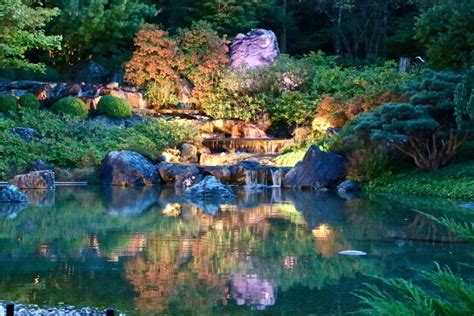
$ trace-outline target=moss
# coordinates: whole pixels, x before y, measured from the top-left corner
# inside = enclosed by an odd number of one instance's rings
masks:
[[[417,195],[439,197],[460,200],[472,200],[474,196],[474,161],[452,164],[447,167],[433,171],[428,172],[417,170],[403,171],[393,175],[379,178],[370,182],[366,186],[366,191],[377,193],[387,193]]]
[[[88,111],[87,107],[84,102],[80,99],[75,97],[67,97],[60,100],[53,105],[52,111],[56,113],[62,113],[82,118],[86,118],[88,115]]]
[[[132,113],[132,109],[129,103],[125,100],[111,95],[108,95],[101,98],[98,104],[97,109],[98,114],[104,115],[111,118],[126,118],[131,117]]]

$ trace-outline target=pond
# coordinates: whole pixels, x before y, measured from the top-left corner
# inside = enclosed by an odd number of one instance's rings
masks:
[[[460,211],[454,202],[422,198],[346,196],[328,192],[309,192],[275,189],[239,189],[237,199],[226,204],[189,199],[173,188],[129,188],[84,187],[80,188],[58,188],[55,192],[33,191],[28,193],[32,203],[24,209],[0,206],[0,300],[55,307],[64,304],[80,307],[88,306],[100,308],[112,307],[130,315],[177,314],[292,314],[344,315],[361,307],[354,291],[362,289],[365,282],[375,282],[370,275],[390,277],[417,278],[416,269],[432,269],[436,262],[449,265],[453,271],[472,280],[474,273],[461,263],[471,261],[468,245],[415,210],[441,215]],[[358,250],[366,252],[366,256],[345,256],[337,253],[344,250]]]

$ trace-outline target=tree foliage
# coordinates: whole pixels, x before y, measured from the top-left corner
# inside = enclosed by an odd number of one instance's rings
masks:
[[[154,16],[157,11],[153,5],[149,5],[140,0],[87,0],[83,1],[71,0],[52,0],[53,4],[60,9],[60,15],[50,24],[50,31],[55,34],[62,34],[64,42],[64,49],[53,56],[52,62],[62,67],[74,65],[82,61],[91,59],[108,66],[112,69],[120,69],[123,62],[129,58],[133,47],[133,37],[147,18]]]
[[[46,23],[59,13],[59,10],[55,8],[35,8],[26,4],[20,0],[2,0],[0,3],[0,68],[7,67],[33,70],[38,71],[45,71],[44,64],[32,62],[28,57],[28,53],[35,52],[41,50],[50,51],[55,50],[60,48],[61,35],[53,36],[46,35],[44,30]]]
[[[474,2],[467,0],[463,0],[454,3],[450,2],[433,6],[422,13],[416,23],[416,39],[420,41],[425,47],[429,65],[435,69],[450,69],[461,70],[472,64],[473,59],[474,43]]]

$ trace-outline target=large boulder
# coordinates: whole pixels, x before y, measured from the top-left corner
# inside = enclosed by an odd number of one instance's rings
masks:
[[[105,184],[117,186],[126,186],[151,185],[159,183],[159,177],[155,166],[147,159],[141,155],[135,152],[122,150],[124,151],[113,151],[108,153],[101,163],[101,171]]]
[[[50,170],[42,170],[40,171],[34,171],[26,174],[16,175],[13,179],[9,180],[9,183],[21,189],[55,189],[55,173]]]
[[[181,145],[180,152],[180,161],[185,162],[197,163],[198,161],[198,150],[196,146],[192,144],[186,143],[185,143]]]
[[[330,153],[321,151],[317,145],[312,145],[305,155],[302,161],[298,162],[296,166],[288,172],[282,184],[286,187],[307,188],[318,189],[327,188],[345,177],[346,173],[345,164],[346,162],[344,157]]]
[[[9,185],[1,190],[0,193],[0,203],[27,203],[28,199],[26,195],[20,191],[17,187],[13,185]]]
[[[188,165],[173,163],[163,162],[158,165],[158,171],[163,181],[169,184],[172,184],[176,187],[183,188],[187,188],[192,186],[200,182],[204,178],[200,171],[198,167],[194,165]]]
[[[280,53],[276,36],[273,31],[262,29],[255,29],[245,34],[238,34],[230,45],[230,56],[232,68],[239,70],[246,69],[250,69],[272,65],[279,54]]]

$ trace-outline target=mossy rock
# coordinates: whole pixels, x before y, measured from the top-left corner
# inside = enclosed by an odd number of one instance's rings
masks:
[[[98,104],[97,109],[97,113],[111,118],[116,118],[120,119],[124,118],[128,118],[132,116],[132,109],[129,103],[125,100],[115,96],[110,95],[106,95],[101,98]]]
[[[7,113],[12,112],[16,112],[18,108],[18,101],[16,97],[12,95],[0,95],[0,112]]]
[[[54,104],[51,109],[55,113],[62,113],[83,118],[87,118],[88,114],[88,110],[86,105],[81,99],[74,97],[65,97]]]
[[[20,97],[18,102],[20,107],[23,108],[38,109],[40,108],[40,104],[36,96],[30,93],[29,93]]]

